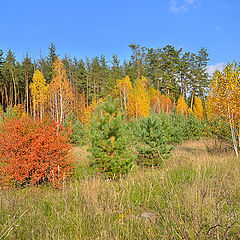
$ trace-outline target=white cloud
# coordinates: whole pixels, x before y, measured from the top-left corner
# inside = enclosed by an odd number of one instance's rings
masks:
[[[169,8],[171,12],[176,13],[183,13],[187,12],[190,6],[192,6],[195,0],[170,0],[170,8]]]
[[[207,66],[207,72],[211,77],[216,70],[222,71],[225,65],[224,63],[218,63],[214,65],[211,65]]]

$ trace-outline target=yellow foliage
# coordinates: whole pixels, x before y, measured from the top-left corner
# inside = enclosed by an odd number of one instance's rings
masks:
[[[120,102],[121,108],[125,110],[126,112],[126,118],[127,116],[127,109],[129,105],[129,94],[132,89],[132,84],[129,77],[127,76],[121,80],[117,80],[116,82],[117,84],[115,90],[116,93],[120,100]]]
[[[167,113],[169,113],[172,108],[172,103],[171,99],[167,96],[161,94],[159,90],[155,90],[155,89],[151,87],[148,92],[150,98],[150,102],[151,108],[155,113],[159,113],[159,112],[163,111]]]
[[[216,72],[212,79],[211,85],[212,89],[211,88],[212,97],[214,104],[214,110],[215,114],[221,115],[227,118],[230,126],[234,126],[239,127],[240,125],[240,100],[239,102],[240,96],[240,65],[235,63],[231,64],[226,67],[223,72]]]
[[[210,94],[207,98],[206,103],[206,107],[205,105],[206,111],[206,116],[208,120],[209,120],[215,117],[216,110],[215,112],[215,110],[214,99]]]
[[[60,124],[61,123],[66,115],[71,109],[71,104],[73,100],[73,94],[72,87],[69,82],[67,76],[65,68],[62,62],[58,57],[53,64],[54,69],[53,78],[50,84],[50,102],[52,113],[52,118],[55,118],[57,122],[60,121]]]
[[[146,87],[146,78],[142,77],[142,79],[138,79],[135,84],[133,89],[130,91],[129,96],[129,104],[127,110],[128,116],[137,118],[141,118],[144,116],[149,116],[150,104],[150,99],[148,95],[148,93],[145,87]]]
[[[195,100],[195,102],[193,108],[194,115],[200,120],[203,119],[203,110],[202,101],[198,96]]]
[[[188,115],[192,114],[193,112],[191,108],[188,108]]]
[[[42,73],[38,70],[36,70],[33,76],[33,81],[30,85],[31,94],[33,98],[33,103],[37,105],[40,103],[44,103],[43,104],[47,101],[48,88],[48,84],[47,86],[46,81],[44,78]]]
[[[181,113],[182,114],[187,115],[188,106],[185,101],[183,96],[180,96],[177,102],[177,113]]]
[[[92,117],[92,113],[94,114],[95,111],[98,105],[104,101],[101,97],[100,99],[97,100],[99,101],[93,100],[92,102],[88,107],[84,107],[82,114],[81,121],[82,123],[87,124],[91,121]]]
[[[34,73],[33,77],[33,81],[30,85],[30,88],[33,101],[34,115],[35,117],[35,113],[39,112],[40,117],[42,117],[44,109],[44,108],[47,104],[49,90],[49,86],[50,85],[46,84],[46,80],[44,78],[43,74],[38,70],[37,69]]]
[[[240,136],[240,100],[239,102],[240,96],[240,64],[234,63],[228,65],[224,68],[223,72],[216,72],[212,78],[211,87],[211,92],[214,104],[214,112],[216,117],[220,116],[225,118],[230,126],[233,146],[237,157],[239,156]]]

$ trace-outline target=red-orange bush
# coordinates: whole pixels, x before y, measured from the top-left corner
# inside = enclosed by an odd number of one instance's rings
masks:
[[[22,186],[26,184],[38,185],[44,183],[49,182],[56,186],[60,187],[63,182],[72,172],[72,161],[69,153],[71,146],[64,131],[59,131],[54,123],[36,121],[36,122],[27,117],[23,117],[19,119],[6,119],[0,126],[0,184],[3,186]]]

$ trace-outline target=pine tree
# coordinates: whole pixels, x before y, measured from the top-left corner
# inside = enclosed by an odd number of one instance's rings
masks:
[[[128,137],[125,133],[125,127],[123,117],[118,107],[119,103],[118,99],[113,100],[109,95],[107,102],[100,105],[97,109],[96,116],[92,116],[91,127],[91,146],[88,151],[91,152],[91,158],[93,161],[93,166],[97,168],[100,173],[104,173],[108,178],[115,179],[127,173],[133,169],[134,163],[134,156],[129,148]]]
[[[112,57],[113,58],[111,62],[112,65],[109,71],[109,73],[106,77],[106,79],[104,83],[103,92],[104,90],[104,96],[113,95],[114,93],[114,89],[116,86],[116,80],[118,79],[122,79],[124,76],[122,66],[120,66],[120,61],[117,56],[117,55],[114,54]]]
[[[24,96],[25,104],[25,108],[27,115],[29,112],[29,89],[30,81],[31,81],[33,77],[34,67],[32,63],[31,58],[30,58],[27,53],[26,56],[23,61],[22,63],[24,70],[25,86],[25,98]]]
[[[99,98],[103,97],[103,87],[105,84],[106,79],[108,71],[108,68],[106,62],[105,56],[102,55],[100,58],[96,57],[92,59],[91,63],[89,63],[89,88],[90,86],[89,96],[91,100],[94,99],[95,99],[97,102]]]
[[[0,81],[2,78],[2,69],[4,61],[4,57],[3,54],[4,54],[1,48],[0,50]]]
[[[198,93],[199,96],[203,96],[204,94],[204,92],[209,84],[209,78],[207,73],[206,70],[207,63],[209,59],[208,56],[207,49],[205,48],[201,48],[198,52],[198,54],[193,56],[194,62],[194,68],[192,71],[193,75],[192,80],[190,84],[191,92],[191,97],[190,108],[193,109],[193,104],[196,93]]]
[[[160,166],[164,160],[168,159],[171,156],[172,146],[168,144],[170,140],[169,129],[167,122],[160,119],[155,115],[154,116],[144,117],[139,123],[135,134],[136,134],[138,141],[136,147],[138,151],[138,159],[137,161],[139,165],[150,166]]]
[[[177,87],[176,74],[178,71],[178,67],[180,60],[180,53],[183,49],[177,50],[173,47],[174,46],[168,45],[163,48],[162,49],[160,54],[162,63],[161,65],[162,71],[162,84],[164,87],[164,91],[166,96],[170,96],[175,97],[176,95]]]
[[[140,45],[136,44],[130,44],[129,46],[132,50],[131,61],[133,65],[133,66],[137,71],[137,78],[140,79],[144,74],[144,67],[145,49],[144,47],[140,47]]]
[[[57,58],[56,51],[56,47],[52,42],[49,47],[49,54],[47,58],[48,62],[52,64],[54,63]]]
[[[17,98],[16,79],[15,73],[16,63],[16,59],[14,54],[10,49],[7,53],[6,59],[4,63],[3,69],[4,75],[4,81],[7,86],[5,89],[5,92],[7,105],[10,103],[12,106],[17,104]]]
[[[0,91],[1,95],[0,95],[2,107],[3,107],[4,103],[4,87],[3,72],[4,58],[3,54],[4,54],[1,48],[0,50]]]
[[[145,63],[145,75],[149,81],[150,85],[154,87],[155,89],[159,90],[160,88],[160,76],[162,75],[161,62],[160,53],[160,49],[146,48]]]
[[[188,94],[189,86],[192,80],[193,70],[194,57],[195,55],[193,53],[187,52],[183,54],[180,59],[179,66],[178,82],[180,85],[181,91],[181,93],[185,98]]]
[[[52,42],[49,47],[49,52],[46,63],[45,62],[47,70],[46,75],[47,84],[48,82],[49,84],[51,80],[53,75],[54,67],[53,65],[57,58],[56,49],[56,47]],[[44,60],[43,63],[44,65]]]

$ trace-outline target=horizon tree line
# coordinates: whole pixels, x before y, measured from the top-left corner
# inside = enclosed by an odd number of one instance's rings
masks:
[[[207,63],[209,59],[207,49],[202,47],[197,53],[185,52],[181,49],[177,49],[170,44],[162,48],[149,48],[135,44],[128,45],[132,52],[130,59],[121,62],[116,54],[113,54],[112,59],[108,60],[104,55],[98,56],[92,58],[78,59],[75,57],[71,58],[65,55],[62,59],[66,72],[66,77],[73,88],[73,99],[77,99],[79,94],[84,95],[85,103],[87,107],[91,104],[93,100],[97,101],[113,93],[116,86],[116,80],[129,76],[132,86],[139,79],[146,78],[149,86],[157,90],[162,94],[168,97],[174,102],[183,95],[192,110],[193,108],[194,98],[198,96],[204,100],[204,96],[208,88],[210,80],[206,70]],[[50,84],[54,76],[54,63],[58,56],[55,45],[52,42],[49,47],[49,51],[48,55],[44,57],[40,56],[39,59],[32,59],[27,52],[22,61],[18,61],[13,51],[9,50],[4,54],[0,48],[0,103],[5,112],[8,106],[12,107],[21,104],[28,115],[32,111],[34,101],[30,91],[30,87],[33,82],[34,71],[39,70],[43,75],[46,80],[46,84]]]

